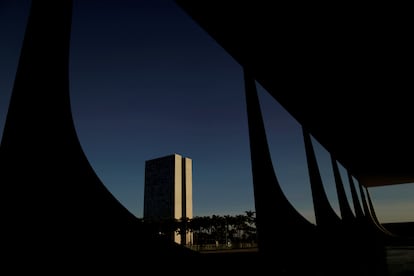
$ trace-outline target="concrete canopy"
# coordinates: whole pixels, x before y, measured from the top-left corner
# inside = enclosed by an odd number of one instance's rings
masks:
[[[273,2],[239,2],[225,5],[221,2],[176,0],[177,4],[226,50],[237,62],[252,73],[260,84],[319,142],[365,187],[409,183],[414,182],[414,134],[412,130],[414,116],[411,95],[414,91],[411,70],[413,63],[413,43],[410,37],[409,27],[412,20],[408,13],[409,8],[384,6],[376,3],[371,5],[322,4],[308,3],[281,4]]]

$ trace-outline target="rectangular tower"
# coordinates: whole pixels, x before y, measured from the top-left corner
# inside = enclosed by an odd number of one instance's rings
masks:
[[[145,161],[145,180],[144,203],[144,219],[156,221],[173,219],[192,218],[193,214],[192,209],[192,160],[177,154],[170,155]],[[176,242],[182,244],[191,244],[192,241],[190,233],[183,233],[181,236],[177,233],[172,233],[172,239]]]

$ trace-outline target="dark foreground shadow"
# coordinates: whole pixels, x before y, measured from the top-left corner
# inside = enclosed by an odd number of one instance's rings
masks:
[[[91,273],[143,274],[163,272],[193,275],[198,273],[256,275],[338,275],[343,272],[365,272],[369,275],[382,275],[383,264],[375,261],[384,260],[384,247],[367,233],[356,231],[341,232],[336,230],[322,232],[305,220],[286,202],[285,209],[276,208],[268,209],[268,203],[275,199],[286,200],[277,186],[267,189],[268,179],[273,185],[277,181],[270,163],[265,163],[266,171],[258,170],[255,187],[261,198],[255,197],[262,238],[259,252],[202,254],[190,250],[152,233],[107,190],[88,162],[76,134],[70,107],[68,70],[72,0],[33,0],[0,148],[0,169],[1,201],[0,216],[2,229],[1,240],[2,266],[6,271],[56,274],[71,273]],[[283,220],[283,227],[275,227],[273,221],[265,218],[274,214],[278,213]],[[261,162],[263,153],[260,146],[254,150],[256,165]],[[259,136],[254,146],[262,145]],[[371,268],[374,263],[378,270]]]

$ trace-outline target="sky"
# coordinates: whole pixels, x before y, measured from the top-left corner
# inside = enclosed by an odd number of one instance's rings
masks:
[[[242,68],[228,53],[171,0],[132,1],[99,0],[74,0],[70,52],[70,94],[73,117],[80,142],[92,166],[104,185],[120,202],[137,217],[143,217],[144,181],[145,160],[176,153],[193,160],[193,216],[199,216],[243,214],[247,211],[254,211],[254,204],[246,108]],[[283,192],[300,213],[311,222],[315,222],[303,140],[300,124],[257,83],[273,165]],[[30,0],[0,0],[0,136],[2,134],[30,6]],[[414,222],[414,183],[368,188],[380,222]],[[326,193],[335,211],[340,215],[335,186],[328,152],[317,141],[313,141]],[[345,169],[340,165],[340,169],[347,195],[351,199],[350,191]]]

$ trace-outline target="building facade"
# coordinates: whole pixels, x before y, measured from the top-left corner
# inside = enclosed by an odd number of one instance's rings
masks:
[[[187,218],[191,219],[193,216],[192,191],[192,159],[176,154],[169,155],[145,161],[145,180],[144,203],[144,220],[153,220],[157,221],[173,219],[181,220],[183,218]],[[192,237],[191,233],[185,231],[185,233],[180,234],[176,232],[171,234],[173,240],[177,243],[186,245],[192,243]]]

